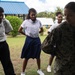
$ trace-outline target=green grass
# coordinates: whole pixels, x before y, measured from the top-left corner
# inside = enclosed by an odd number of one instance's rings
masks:
[[[16,75],[20,75],[22,67],[22,63],[23,61],[20,57],[23,45],[25,40],[25,36],[18,36],[13,38],[11,37],[7,37],[7,41],[9,45],[11,58],[15,71]],[[35,72],[37,71],[37,66],[35,58],[34,60],[32,59],[30,59],[28,63],[26,71],[26,75],[39,75]],[[42,50],[41,55],[41,68],[45,74],[46,75],[52,75],[52,73],[47,73],[46,68],[48,64],[49,60],[49,56],[51,55],[45,54]],[[4,75],[3,69],[1,63],[0,66],[0,75]],[[40,36],[41,42],[45,39],[46,36]]]

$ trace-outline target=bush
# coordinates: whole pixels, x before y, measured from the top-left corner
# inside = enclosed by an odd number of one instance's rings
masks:
[[[7,16],[6,19],[8,19],[10,22],[13,28],[13,32],[12,30],[11,34],[13,37],[17,36],[18,32],[18,28],[19,28],[22,22],[22,19],[18,18],[20,17],[14,16]]]

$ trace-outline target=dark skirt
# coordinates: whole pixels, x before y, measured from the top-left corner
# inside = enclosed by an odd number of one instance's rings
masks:
[[[25,59],[34,58],[32,59],[36,58],[36,59],[40,58],[41,48],[41,42],[39,36],[38,38],[34,38],[27,36],[25,42],[25,43],[22,50],[21,57],[22,58],[27,58]]]

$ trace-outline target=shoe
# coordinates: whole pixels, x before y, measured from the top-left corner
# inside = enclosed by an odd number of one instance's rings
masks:
[[[51,72],[51,67],[52,66],[48,65],[47,70],[47,72]]]
[[[37,70],[37,73],[40,75],[44,75],[44,74],[41,70]]]
[[[25,72],[22,72],[21,75],[25,75]]]

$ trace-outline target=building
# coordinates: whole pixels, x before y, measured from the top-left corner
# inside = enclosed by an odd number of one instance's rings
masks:
[[[4,12],[5,16],[8,15],[16,15],[20,17],[24,17],[22,18],[25,19],[25,15],[29,14],[28,13],[29,8],[28,7],[24,2],[12,1],[0,1],[0,7],[3,7],[4,8]]]
[[[44,18],[36,18],[41,21],[42,25],[48,29],[50,26],[54,25],[53,19],[51,18],[46,18],[42,17]]]

